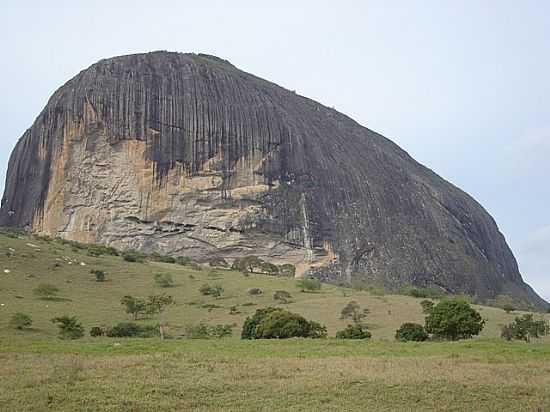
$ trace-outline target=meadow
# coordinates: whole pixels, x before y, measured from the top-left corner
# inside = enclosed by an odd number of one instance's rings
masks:
[[[0,239],[0,410],[112,411],[187,410],[220,410],[243,411],[272,410],[310,411],[325,410],[522,410],[537,411],[550,410],[550,342],[547,337],[530,343],[505,341],[499,338],[501,326],[522,312],[507,313],[496,307],[475,306],[486,320],[486,326],[479,337],[466,341],[448,342],[399,343],[394,340],[395,330],[404,322],[423,323],[424,315],[418,298],[384,293],[379,290],[361,291],[324,284],[319,292],[301,293],[293,279],[254,274],[246,276],[239,272],[217,268],[186,266],[156,262],[127,262],[117,256],[91,256],[84,250],[60,242],[2,233]],[[159,316],[136,321],[141,324],[167,323],[171,339],[86,337],[73,341],[57,339],[57,327],[49,320],[60,315],[77,316],[87,330],[94,326],[106,327],[131,319],[119,302],[124,295],[144,297],[167,292],[176,301]],[[239,340],[242,322],[258,308],[280,306],[326,325],[329,339]],[[369,310],[366,321],[373,336],[370,341],[348,341],[333,339],[336,331],[344,328],[350,321],[340,319],[340,311],[352,299]],[[234,336],[221,339],[186,339],[186,326],[200,324],[231,324]],[[16,311],[29,314],[34,322],[29,330],[19,331],[10,327],[9,320]],[[54,285],[60,290],[54,299],[41,299],[32,292],[37,286],[46,283]],[[204,296],[198,291],[203,284],[220,285],[224,290],[220,297]],[[168,274],[174,279],[174,287],[162,288],[155,281],[155,274]],[[272,298],[276,290],[286,290],[292,295],[291,302],[282,304]],[[104,270],[107,280],[99,283],[90,271]],[[262,295],[249,295],[249,288],[261,288]]]

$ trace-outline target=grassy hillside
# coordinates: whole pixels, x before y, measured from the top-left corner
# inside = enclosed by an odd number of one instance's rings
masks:
[[[340,310],[351,300],[356,300],[362,307],[370,310],[367,321],[375,339],[393,339],[395,331],[403,322],[409,321],[423,323],[424,316],[419,303],[422,299],[396,295],[378,295],[324,284],[320,292],[304,293],[299,291],[293,279],[259,275],[246,276],[234,271],[204,267],[200,271],[191,267],[156,262],[136,263],[127,262],[117,256],[92,257],[85,251],[57,242],[25,237],[11,238],[2,233],[0,240],[0,334],[14,334],[13,330],[7,329],[10,316],[16,312],[29,313],[34,320],[32,332],[25,332],[26,336],[55,336],[58,330],[49,320],[58,315],[76,315],[87,329],[97,325],[111,325],[120,321],[132,320],[125,312],[119,301],[124,295],[143,296],[164,293],[172,295],[176,302],[159,317],[138,321],[144,323],[167,322],[174,337],[183,334],[185,326],[202,322],[216,324],[235,324],[234,337],[238,338],[243,320],[258,308],[278,304],[326,325],[330,336],[350,322],[340,319]],[[518,313],[507,314],[501,309],[489,307],[477,307],[487,321],[482,337],[498,337],[501,324],[510,322]],[[58,300],[43,300],[33,294],[33,290],[43,282],[59,287]],[[199,289],[202,284],[221,285],[225,291],[220,298],[200,295]],[[155,283],[154,275],[170,273],[175,282],[175,287],[161,288]],[[286,290],[292,294],[292,302],[284,305],[272,299],[275,290]],[[106,282],[97,282],[90,270],[100,270],[106,273]],[[259,296],[250,296],[247,289],[258,287],[264,292]],[[236,306],[238,314],[230,314],[231,306]]]
[[[294,280],[260,275],[245,276],[238,272],[154,262],[130,263],[117,256],[90,257],[87,252],[56,241],[0,234],[0,403],[0,410],[112,411],[205,410],[253,411],[264,410],[314,411],[325,410],[510,410],[550,410],[550,341],[546,339],[531,343],[506,342],[498,338],[500,325],[511,321],[518,313],[506,314],[502,309],[476,306],[488,322],[481,337],[469,341],[451,342],[399,343],[393,340],[395,330],[405,321],[424,322],[419,299],[396,295],[382,295],[325,285],[316,293],[300,293]],[[205,322],[211,324],[235,324],[233,337],[219,340],[86,338],[75,341],[63,341],[56,338],[57,330],[49,319],[61,315],[76,315],[88,330],[97,325],[108,326],[131,319],[119,302],[124,295],[146,296],[164,292],[172,295],[176,301],[161,317],[137,321],[142,324],[168,322],[171,336],[180,337],[186,326]],[[349,322],[339,319],[341,308],[352,299],[371,311],[366,319],[374,337],[370,342],[357,341],[296,339],[276,341],[243,341],[238,339],[243,319],[262,306],[279,305],[326,325],[330,336]],[[34,322],[31,330],[22,332],[9,328],[9,319],[15,311],[32,315]],[[54,284],[60,290],[56,300],[43,300],[34,295],[33,290],[42,283]],[[198,288],[205,283],[222,285],[225,293],[219,298],[200,295]],[[162,289],[154,282],[154,274],[171,273],[176,286]],[[282,305],[272,298],[276,289],[291,292],[293,302]],[[106,271],[107,281],[97,283],[91,269]],[[252,287],[262,288],[264,294],[252,297],[246,292]],[[231,306],[236,306],[238,314],[230,314]]]

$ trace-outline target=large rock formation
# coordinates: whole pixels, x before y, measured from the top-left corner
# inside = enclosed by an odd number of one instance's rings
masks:
[[[476,201],[417,162],[389,140],[336,111],[238,69],[225,60],[205,55],[158,52],[105,59],[85,70],[57,90],[29,130],[20,139],[10,159],[7,182],[0,215],[0,224],[26,227],[35,232],[85,242],[96,242],[126,248],[205,259],[210,256],[234,257],[254,254],[274,263],[294,263],[299,274],[310,273],[335,281],[349,282],[353,278],[362,278],[396,288],[400,285],[436,286],[455,293],[467,293],[482,301],[502,293],[539,305],[546,305],[522,280],[516,261],[492,218]]]

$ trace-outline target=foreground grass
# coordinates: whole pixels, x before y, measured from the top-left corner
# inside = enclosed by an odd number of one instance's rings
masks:
[[[475,340],[466,342],[409,344],[378,341],[366,342],[348,342],[334,340],[241,341],[229,339],[218,341],[127,339],[106,339],[63,342],[52,339],[36,340],[16,336],[0,339],[0,410],[39,410],[78,411],[219,410],[244,411],[273,410],[309,411],[328,410],[492,410],[496,411],[545,410],[550,409],[550,346],[546,344],[507,343],[497,340]]]

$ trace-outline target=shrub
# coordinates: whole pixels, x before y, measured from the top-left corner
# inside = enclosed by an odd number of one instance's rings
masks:
[[[299,337],[318,338],[326,337],[326,328],[318,323],[313,321],[308,321],[300,315],[280,309],[271,308],[260,309],[251,317],[247,318],[243,326],[243,331],[241,337],[244,339],[262,339]]]
[[[261,271],[262,266],[265,262],[256,256],[245,256],[247,257],[239,258],[235,259],[232,265],[232,269],[248,273],[252,273],[256,271]]]
[[[141,298],[137,298],[129,295],[125,295],[121,300],[121,303],[125,308],[126,313],[133,315],[134,320],[137,320],[139,315],[145,313],[146,309],[146,304],[145,300]]]
[[[349,325],[343,330],[338,331],[336,334],[336,338],[341,339],[370,339],[372,335],[365,325],[353,324],[355,325]]]
[[[178,256],[180,257],[176,257],[176,264],[184,266],[189,265],[193,263],[191,259],[191,258],[183,256]]]
[[[185,327],[185,336],[190,339],[206,339],[209,337],[208,332],[208,326],[205,324],[201,323],[197,325],[189,325]]]
[[[318,279],[314,278],[304,278],[297,281],[297,287],[302,291],[300,292],[313,291],[317,291],[321,289],[322,285],[320,281]]]
[[[466,302],[462,300],[444,300],[433,307],[430,313],[426,318],[426,331],[432,334],[437,338],[452,340],[465,339],[469,338],[480,333],[485,323],[480,314]]]
[[[91,337],[99,337],[104,335],[105,333],[104,329],[100,327],[96,326],[91,328],[89,333]]]
[[[424,341],[428,339],[428,334],[423,326],[419,324],[413,323],[404,323],[396,332],[395,336],[396,340],[403,341]]]
[[[260,271],[265,274],[272,275],[278,275],[279,273],[279,267],[276,265],[268,262],[262,261],[260,267]]]
[[[510,304],[504,304],[503,306],[502,304],[502,308],[506,313],[510,313],[514,311],[515,311],[515,309],[514,305]]]
[[[224,337],[232,336],[232,326],[228,324],[208,325],[201,323],[197,325],[192,325],[186,326],[185,331],[185,336],[190,339],[204,339],[215,338],[220,339]]]
[[[146,338],[158,336],[160,334],[158,326],[148,325],[139,325],[134,323],[128,322],[122,322],[108,329],[105,334],[109,337],[137,337]]]
[[[284,290],[279,290],[274,292],[273,297],[274,300],[278,300],[282,302],[283,303],[288,303],[291,299],[292,297],[290,293]]]
[[[212,286],[208,284],[204,284],[199,288],[199,292],[203,295],[208,296],[208,295],[216,297],[220,297],[223,293],[224,290],[222,286],[217,284]]]
[[[155,253],[150,256],[150,259],[155,262],[165,263],[174,264],[176,263],[176,258],[169,256],[160,255]]]
[[[44,283],[39,285],[33,290],[33,293],[42,299],[54,299],[59,291],[59,289],[55,286],[50,284]]]
[[[229,267],[229,265],[225,259],[221,257],[213,257],[208,260],[208,262],[209,266],[214,267],[220,267],[225,268]]]
[[[295,273],[296,269],[294,265],[290,264],[282,264],[284,265],[279,266],[279,275],[287,277],[295,277]]]
[[[435,305],[433,301],[429,300],[424,300],[420,302],[420,304],[422,308],[422,312],[425,314],[429,314]]]
[[[543,319],[537,320],[533,320],[533,314],[527,314],[515,318],[514,322],[511,323],[502,327],[501,332],[501,337],[507,340],[515,339],[530,342],[531,338],[537,338],[550,334],[550,327],[549,322]]]
[[[175,303],[173,297],[165,294],[161,294],[159,295],[152,295],[148,297],[145,303],[145,313],[150,316],[152,315],[159,314],[163,312],[167,306]]]
[[[32,318],[28,315],[20,312],[16,312],[18,313],[13,314],[11,318],[9,323],[10,327],[20,330],[29,329],[32,324]]]
[[[119,251],[114,248],[102,245],[92,244],[94,245],[87,245],[88,254],[91,256],[98,257],[103,255],[118,256],[119,256]]]
[[[97,282],[101,282],[105,281],[105,279],[106,275],[104,271],[92,269],[90,272],[91,274],[95,275],[96,280]]]
[[[51,319],[52,323],[57,324],[59,331],[59,337],[62,339],[76,339],[81,338],[84,334],[84,329],[83,327],[76,317],[62,316]]]
[[[122,256],[124,260],[124,261],[129,262],[142,263],[146,260],[146,255],[143,255],[145,254],[135,251],[130,250],[123,253]]]
[[[231,306],[230,309],[229,314],[232,315],[240,314],[241,313],[238,309],[237,306]]]
[[[247,289],[247,293],[250,295],[261,295],[263,293],[262,289],[255,287]]]
[[[445,294],[441,289],[435,288],[421,288],[409,286],[401,288],[401,294],[411,296],[417,298],[425,298],[438,299],[443,298]]]
[[[362,312],[360,306],[356,301],[351,301],[342,309],[340,319],[348,319],[348,318],[352,319],[354,323],[358,324],[366,317],[370,310],[366,309],[365,308]]]
[[[163,288],[173,287],[174,283],[173,279],[171,275],[167,273],[163,273],[165,274],[156,274],[154,277],[155,281],[157,285]]]

